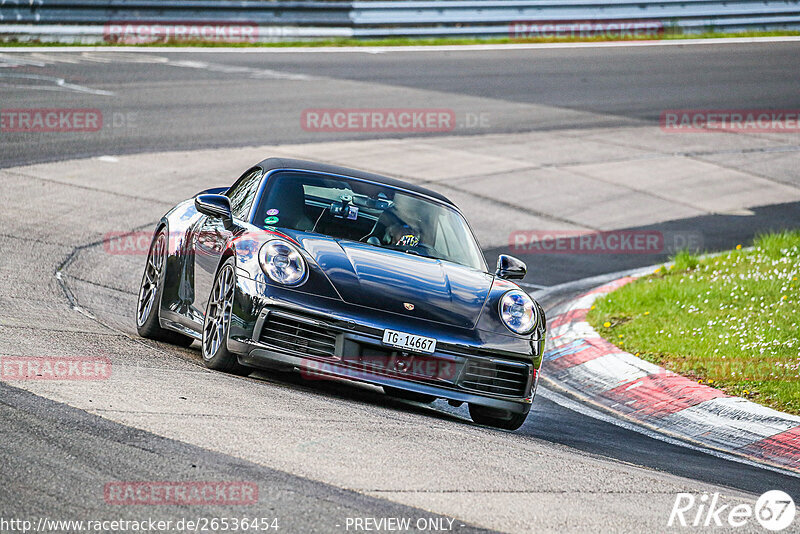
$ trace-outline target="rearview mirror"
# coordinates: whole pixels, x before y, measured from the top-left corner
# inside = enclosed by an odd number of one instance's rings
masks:
[[[226,228],[230,228],[233,224],[233,220],[232,211],[229,198],[223,195],[217,194],[200,194],[195,197],[195,206],[197,211],[210,217],[221,218]]]
[[[527,270],[526,264],[520,260],[510,255],[500,255],[497,262],[497,266],[495,274],[498,278],[505,279],[521,279],[525,277]]]

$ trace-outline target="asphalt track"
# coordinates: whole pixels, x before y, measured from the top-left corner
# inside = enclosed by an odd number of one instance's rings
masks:
[[[246,146],[377,137],[375,133],[307,132],[300,127],[299,114],[304,108],[387,106],[387,102],[402,102],[403,107],[432,104],[460,112],[457,132],[461,134],[624,126],[629,124],[656,123],[662,110],[702,108],[729,109],[757,108],[790,109],[797,104],[798,42],[781,43],[467,52],[398,52],[370,53],[370,49],[344,53],[202,53],[154,52],[109,54],[103,51],[68,54],[47,51],[31,54],[0,53],[0,66],[0,78],[5,104],[35,106],[49,103],[102,109],[107,115],[135,113],[134,122],[105,128],[101,135],[4,135],[1,166],[84,156],[163,150]],[[298,94],[293,89],[292,76],[307,76],[319,81]],[[558,108],[562,113],[539,113],[535,106],[522,113],[516,103]],[[466,114],[488,114],[486,124],[472,125],[467,123]],[[58,87],[58,79],[65,79],[81,88]],[[92,95],[91,90],[113,90],[114,95]]]
[[[595,530],[616,516],[611,530],[634,531],[664,526],[675,491],[721,490],[742,499],[776,487],[800,498],[800,479],[665,442],[607,421],[545,389],[524,428],[512,435],[466,424],[464,412],[436,404],[433,409],[386,400],[375,390],[342,384],[307,384],[295,377],[270,375],[247,379],[212,378],[217,386],[288,404],[291,418],[313,417],[295,429],[315,452],[314,433],[332,441],[338,427],[371,429],[330,445],[339,453],[362,461],[340,464],[322,451],[318,457],[253,449],[245,436],[223,445],[211,435],[227,427],[208,424],[208,435],[197,436],[198,425],[167,429],[106,408],[98,418],[85,401],[67,403],[68,392],[41,391],[59,403],[8,384],[0,384],[3,465],[0,495],[3,517],[143,516],[141,509],[105,506],[100,488],[110,480],[255,480],[263,492],[259,512],[280,515],[289,531],[341,531],[342,518],[350,516],[431,516],[433,512],[459,517],[460,523],[510,531]],[[0,167],[97,156],[229,147],[370,140],[395,135],[306,132],[298,120],[302,109],[332,107],[452,107],[461,121],[455,135],[479,138],[498,134],[606,132],[609,137],[627,127],[652,126],[662,110],[673,108],[798,108],[800,104],[796,75],[800,61],[797,44],[541,51],[229,54],[1,53],[2,108],[97,107],[113,122],[96,133],[3,134]],[[143,170],[98,178],[98,164],[73,166],[61,176],[58,164],[36,172],[14,169],[4,176],[4,294],[1,354],[47,355],[103,347],[127,366],[160,375],[166,389],[171,371],[203,381],[196,353],[131,340],[130,310],[142,258],[111,258],[96,251],[106,217],[115,220],[113,229],[144,227],[173,202],[201,186],[179,173],[192,170],[192,155],[162,156],[157,161],[177,160],[166,175],[147,178]],[[683,218],[666,213],[655,222],[622,228],[698,229],[710,250],[748,242],[759,230],[800,225],[798,202],[788,196],[786,202],[750,205],[750,215],[710,212]],[[663,255],[529,257],[533,272],[527,282],[542,286],[661,261]],[[798,148],[796,136],[766,147],[751,139],[755,155],[774,167],[794,165]],[[75,256],[70,288],[99,324],[71,311],[53,272]],[[362,449],[380,455],[382,446],[408,468],[374,463],[360,455]],[[272,412],[256,420],[278,436],[292,435]],[[476,468],[472,482],[462,462],[485,457],[497,474]],[[744,160],[748,149],[737,146],[713,157]],[[214,405],[214,387],[199,391],[198,405]],[[759,172],[794,186],[791,171]],[[196,510],[154,509],[159,517],[178,517]],[[452,470],[452,484],[435,484],[420,473],[427,470],[445,481]],[[465,211],[479,210],[486,198],[466,201]],[[396,422],[388,431],[369,424],[384,419]],[[455,456],[444,455],[442,447],[462,443]],[[494,217],[504,217],[500,202],[490,201]],[[155,405],[164,401],[155,390],[144,396]],[[163,416],[140,409],[136,416],[158,420]],[[684,152],[710,151],[689,141]],[[477,127],[466,124],[481,113],[487,120]],[[397,486],[379,479],[386,475],[400,476]],[[508,248],[494,245],[486,250],[489,257]],[[230,510],[203,509],[203,515],[224,514]]]

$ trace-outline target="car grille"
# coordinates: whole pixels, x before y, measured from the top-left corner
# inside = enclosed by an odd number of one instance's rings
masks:
[[[276,348],[314,356],[332,357],[335,353],[336,333],[322,326],[307,323],[287,316],[270,313],[264,323],[259,339],[262,343]]]
[[[460,385],[466,389],[500,395],[513,396],[524,396],[527,388],[529,371],[529,366],[492,361],[474,360],[469,359]]]

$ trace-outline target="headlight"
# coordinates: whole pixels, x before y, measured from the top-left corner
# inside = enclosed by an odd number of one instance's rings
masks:
[[[279,239],[274,239],[265,243],[261,248],[259,254],[259,259],[262,269],[271,280],[280,284],[290,286],[297,286],[305,281],[307,273],[306,262],[297,248],[285,240]]]
[[[499,313],[502,321],[512,332],[522,335],[530,334],[536,327],[538,322],[538,310],[532,299],[525,292],[518,290],[511,290],[504,294],[499,303]]]

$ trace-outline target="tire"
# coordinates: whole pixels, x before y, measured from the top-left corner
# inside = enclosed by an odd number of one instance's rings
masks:
[[[137,301],[136,314],[137,332],[142,337],[166,342],[185,347],[190,346],[194,340],[189,336],[161,328],[159,320],[159,312],[164,285],[166,271],[167,243],[167,232],[163,227],[155,236],[150,247]]]
[[[201,350],[204,363],[208,368],[245,377],[253,370],[238,363],[237,356],[229,351],[227,345],[236,285],[235,264],[233,258],[228,258],[217,272],[209,299],[205,314],[202,335]]]
[[[475,423],[506,430],[516,430],[522,426],[528,415],[529,409],[522,413],[517,413],[499,409],[495,409],[473,404],[469,404],[469,412],[471,417]]]
[[[429,404],[436,400],[437,397],[405,390],[388,386],[383,386],[384,391],[388,396],[399,399]]]

